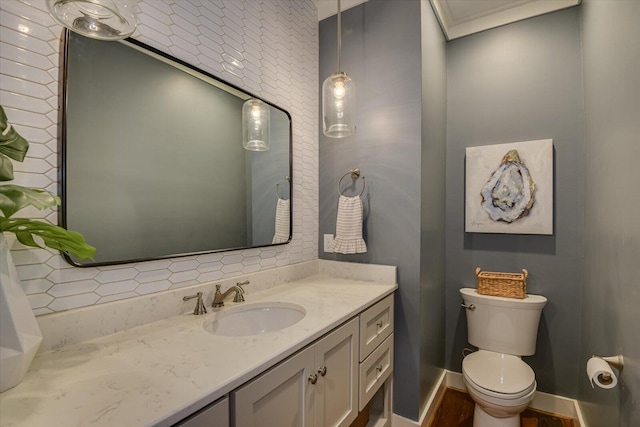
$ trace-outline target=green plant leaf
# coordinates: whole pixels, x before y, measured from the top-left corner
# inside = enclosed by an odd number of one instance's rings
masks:
[[[0,185],[0,210],[7,219],[20,210],[28,206],[32,206],[40,210],[57,206],[61,203],[60,198],[45,190],[30,188],[14,185]]]
[[[0,216],[0,232],[13,232],[19,241],[26,246],[42,248],[41,241],[45,246],[73,254],[79,259],[93,258],[96,252],[95,248],[87,244],[80,233],[72,231],[41,221],[26,219],[9,219],[12,215],[24,208],[32,206],[40,210],[57,206],[61,203],[60,198],[45,190],[30,188],[14,185],[0,185],[0,210],[4,216]],[[24,160],[30,144],[22,137],[8,121],[4,108],[0,104],[0,181],[9,181],[14,179],[12,159],[20,162]]]
[[[28,150],[29,146],[28,142],[22,137],[8,121],[4,108],[0,104],[0,153],[5,155],[17,161],[22,162]]]
[[[25,219],[16,219],[0,218],[0,231],[14,233],[19,241],[26,246],[43,248],[34,238],[35,235],[41,238],[45,246],[73,254],[79,259],[84,259],[93,258],[96,252],[95,248],[85,242],[84,238],[80,233],[64,229],[64,228],[40,221]]]
[[[13,170],[13,166],[11,160],[6,156],[0,153],[0,181],[9,181],[14,179]]]

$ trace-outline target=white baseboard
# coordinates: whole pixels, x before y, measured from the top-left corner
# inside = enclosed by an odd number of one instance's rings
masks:
[[[588,427],[582,414],[581,409],[581,408],[578,401],[576,399],[575,404],[575,411],[576,415],[574,418],[577,422],[578,423],[578,427]]]
[[[554,395],[542,392],[536,391],[534,398],[530,406],[531,408],[546,412],[573,418],[578,419],[579,408],[575,399],[568,398],[561,396]]]
[[[467,390],[466,386],[464,383],[462,374],[457,372],[451,371],[447,371],[446,383],[447,387],[453,388],[459,390],[466,392]]]
[[[424,421],[430,417],[436,410],[441,396],[447,388],[447,370],[443,368],[442,372],[425,403],[420,414],[420,421],[414,421],[396,414],[391,417],[391,427],[420,427]]]
[[[440,398],[448,386],[447,382],[448,370],[443,370],[434,387],[423,406],[419,419],[419,421],[414,421],[393,413],[391,427],[420,427],[424,422],[427,419],[437,410],[437,405],[439,402]]]
[[[461,373],[444,370],[432,392],[427,399],[421,412],[419,421],[415,421],[405,418],[394,413],[392,419],[392,427],[420,427],[435,411],[440,397],[444,392],[447,387],[456,389],[466,391],[466,387],[463,381]],[[563,416],[570,417],[577,421],[578,427],[587,427],[585,423],[579,406],[577,400],[537,391],[535,395],[530,408]]]

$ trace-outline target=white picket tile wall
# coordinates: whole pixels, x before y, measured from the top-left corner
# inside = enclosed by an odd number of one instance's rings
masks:
[[[133,37],[192,64],[262,97],[289,111],[292,117],[293,137],[293,240],[289,245],[97,268],[76,268],[69,266],[55,251],[25,248],[10,235],[6,234],[23,286],[37,315],[112,301],[220,279],[310,260],[317,258],[318,224],[318,143],[317,127],[318,107],[318,41],[316,9],[314,0],[141,0],[139,4],[139,25]],[[16,184],[44,188],[57,194],[58,178],[57,142],[58,126],[59,65],[60,59],[59,42],[62,29],[47,13],[45,0],[0,0],[0,100],[11,122],[31,144],[26,161],[15,166]],[[57,224],[57,212],[26,209],[17,216],[43,218]]]

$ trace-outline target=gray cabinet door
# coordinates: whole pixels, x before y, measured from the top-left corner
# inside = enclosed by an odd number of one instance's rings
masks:
[[[314,394],[316,385],[311,383],[315,372],[313,345],[296,354],[270,370],[232,393],[232,399],[234,403],[235,427],[285,426],[290,427],[311,427],[313,423],[313,406]]]

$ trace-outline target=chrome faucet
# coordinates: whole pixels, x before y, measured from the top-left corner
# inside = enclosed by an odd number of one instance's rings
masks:
[[[183,301],[187,301],[192,299],[197,298],[196,306],[193,312],[194,315],[200,315],[208,313],[204,305],[202,297],[203,297],[203,292],[199,292],[195,295],[189,296],[185,296],[183,297]]]
[[[216,285],[216,293],[215,291],[212,307],[217,308],[224,306],[224,300],[231,292],[235,292],[233,302],[244,302],[244,296],[245,290],[241,287],[249,284],[250,282],[248,280],[244,282],[239,282],[235,285],[226,290],[223,294],[220,291],[221,285],[219,284]]]

